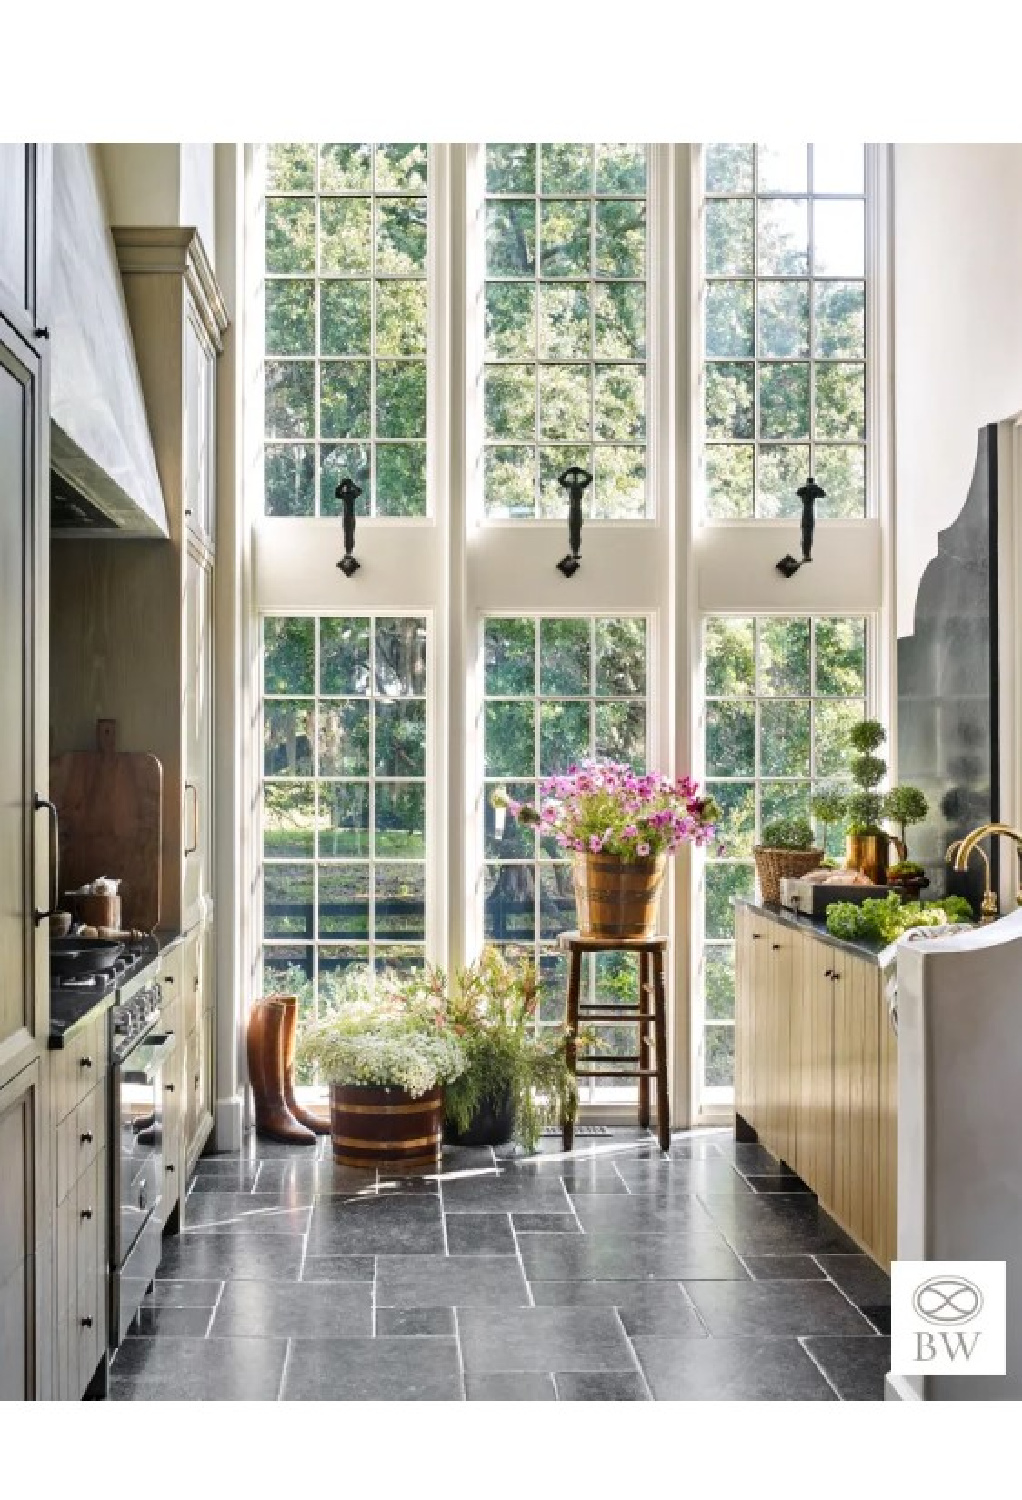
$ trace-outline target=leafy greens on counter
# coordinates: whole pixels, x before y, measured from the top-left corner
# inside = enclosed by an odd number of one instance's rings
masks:
[[[960,896],[949,896],[937,901],[915,901],[902,903],[897,894],[892,892],[885,899],[871,898],[858,905],[850,902],[835,902],[827,908],[826,926],[831,935],[846,940],[866,940],[885,946],[912,927],[974,922],[974,915],[969,902]]]

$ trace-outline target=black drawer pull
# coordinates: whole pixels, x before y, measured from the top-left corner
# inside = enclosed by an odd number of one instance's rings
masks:
[[[754,932],[751,936],[753,941],[761,940],[763,934]]]
[[[166,1083],[165,1088],[166,1092],[171,1093],[175,1093],[175,1085],[172,1083]]]
[[[93,1217],[93,1211],[91,1207],[87,1207],[81,1211],[80,1217],[82,1221],[90,1221]]]
[[[81,1068],[89,1070],[93,1069],[93,1059],[89,1056],[85,1056],[80,1059],[79,1064]]]
[[[167,1173],[174,1173],[175,1169],[174,1165],[170,1163],[166,1163],[165,1169]]]
[[[168,975],[163,978],[162,982],[168,985],[172,985],[176,982],[172,975]]]
[[[93,1319],[91,1315],[86,1315],[81,1318],[81,1325],[83,1328],[90,1329],[93,1327]]]
[[[81,1133],[80,1142],[84,1145],[92,1143],[94,1138],[93,1132],[88,1130]]]
[[[772,946],[772,951],[779,951],[782,945],[779,943],[774,943],[770,946]]]

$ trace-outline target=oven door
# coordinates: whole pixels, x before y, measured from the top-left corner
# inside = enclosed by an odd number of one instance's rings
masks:
[[[113,1222],[111,1339],[114,1346],[122,1339],[158,1267],[162,1248],[162,1225],[159,1210],[163,1178],[163,1069],[176,1040],[172,1034],[149,1035],[116,1066],[114,1103],[117,1114],[116,1180],[112,1197]]]

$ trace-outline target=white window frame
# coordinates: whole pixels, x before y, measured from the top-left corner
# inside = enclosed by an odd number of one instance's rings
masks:
[[[705,524],[694,513],[699,487],[701,412],[701,147],[658,143],[649,148],[647,272],[647,441],[650,512],[645,518],[584,523],[582,569],[568,582],[553,567],[565,549],[566,523],[554,519],[486,520],[482,506],[482,344],[483,217],[481,145],[431,144],[429,162],[428,516],[358,520],[355,550],[364,566],[350,583],[333,566],[342,549],[338,520],[262,517],[262,258],[260,149],[244,147],[243,284],[239,298],[242,383],[242,721],[259,723],[261,617],[265,614],[417,614],[426,617],[431,688],[427,706],[427,944],[432,958],[451,968],[477,953],[483,931],[475,868],[483,847],[478,807],[482,750],[469,733],[481,706],[481,622],[484,614],[645,614],[649,622],[649,762],[670,771],[702,772],[701,663],[702,618],[711,613],[859,613],[877,621],[891,591],[888,148],[867,147],[867,386],[871,515],[862,520],[820,523],[814,566],[798,575],[795,592],[772,568],[777,556],[798,546],[796,523],[763,519]],[[700,1100],[698,1058],[703,1010],[696,980],[700,949],[701,855],[686,850],[673,863],[660,914],[672,938],[669,981],[672,1115],[676,1126],[728,1119],[715,1102]],[[262,846],[257,810],[263,748],[249,729],[242,766],[241,863],[245,889],[255,892]],[[882,716],[890,709],[890,615],[874,626],[869,705]],[[242,973],[252,994],[259,993],[260,920],[255,901],[245,901],[241,915]],[[742,599],[731,598],[737,574],[742,578]],[[835,604],[835,580],[846,590]]]

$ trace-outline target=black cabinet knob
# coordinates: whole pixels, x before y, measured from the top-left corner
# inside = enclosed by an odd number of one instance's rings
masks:
[[[89,1131],[83,1131],[80,1137],[81,1144],[90,1144],[94,1141],[93,1132]]]
[[[36,338],[40,340],[49,340],[50,336],[50,331],[48,327],[42,326],[35,328],[33,331]]]
[[[165,1169],[167,1173],[174,1173],[175,1169],[173,1164],[167,1163]]]
[[[87,1070],[91,1070],[93,1067],[93,1059],[89,1056],[85,1056],[80,1059],[80,1067]]]
[[[762,934],[754,932],[751,936],[753,941],[757,941],[761,940]]]
[[[93,1211],[91,1207],[87,1207],[81,1211],[81,1216],[82,1221],[90,1221],[93,1217]]]
[[[172,1083],[168,1083],[164,1086],[167,1093],[175,1093],[175,1085]]]
[[[93,1319],[90,1315],[86,1315],[81,1318],[81,1324],[83,1328],[90,1329],[93,1327]]]
[[[779,951],[782,945],[779,943],[772,943],[772,951]]]
[[[174,977],[170,975],[164,977],[162,982],[168,985],[173,985],[175,982]]]

